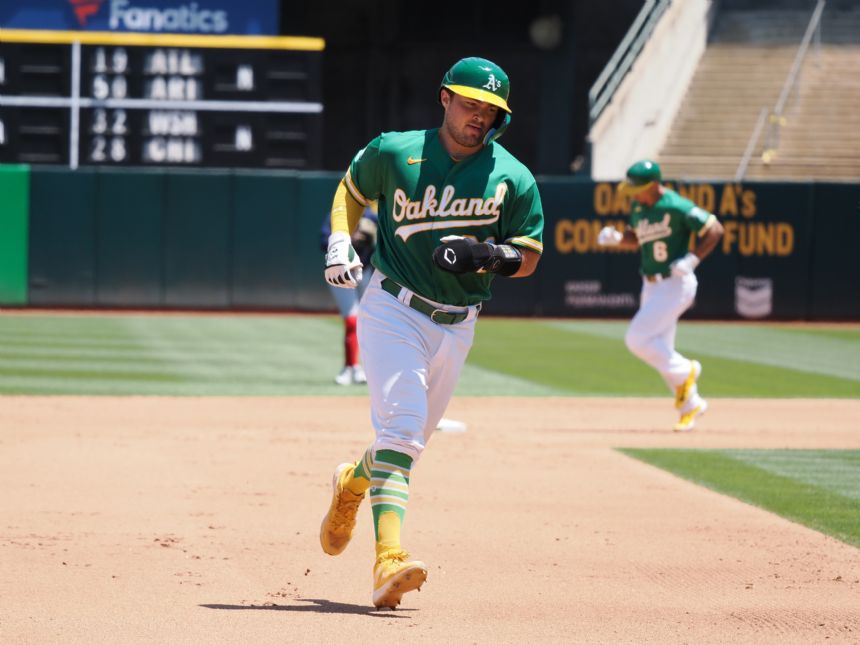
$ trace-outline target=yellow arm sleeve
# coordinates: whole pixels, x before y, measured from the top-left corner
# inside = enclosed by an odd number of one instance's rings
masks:
[[[339,184],[335,193],[331,210],[331,232],[343,232],[350,236],[355,231],[362,216],[364,210],[364,206],[354,199],[349,193],[343,180]]]

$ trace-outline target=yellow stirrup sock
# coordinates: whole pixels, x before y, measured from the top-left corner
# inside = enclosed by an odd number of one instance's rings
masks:
[[[409,455],[390,450],[381,450],[376,453],[372,467],[370,497],[377,543],[376,547],[377,555],[384,551],[400,547],[401,528],[405,515],[408,498],[410,468],[413,460]]]
[[[372,446],[365,451],[362,458],[357,462],[352,475],[344,484],[344,488],[357,495],[362,495],[370,488],[371,484]]]
[[[401,535],[401,518],[396,512],[390,511],[379,513],[379,518],[376,524],[377,541],[376,544],[376,554],[377,556],[386,551],[393,549],[401,549],[400,539]]]

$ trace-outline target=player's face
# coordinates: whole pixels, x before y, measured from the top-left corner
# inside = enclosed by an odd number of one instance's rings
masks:
[[[499,108],[491,104],[448,92],[442,92],[442,103],[445,108],[445,117],[442,127],[455,143],[465,148],[477,148],[482,145],[484,137],[496,120]]]
[[[653,182],[644,189],[632,195],[633,199],[646,206],[653,206],[658,200],[660,196],[660,188],[658,182]]]

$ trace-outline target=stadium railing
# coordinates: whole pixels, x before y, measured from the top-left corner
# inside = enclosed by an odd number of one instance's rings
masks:
[[[659,19],[671,3],[671,0],[647,0],[625,36],[601,73],[589,91],[589,117],[590,125],[594,124],[611,99],[621,82],[629,71],[641,50],[653,31]]]
[[[800,44],[792,66],[789,71],[778,99],[770,115],[764,150],[762,154],[762,160],[766,165],[773,161],[778,153],[780,134],[781,129],[787,122],[784,113],[792,91],[797,87],[801,69],[813,38],[815,38],[816,55],[820,55],[821,27],[821,17],[826,3],[825,0],[818,0],[809,21],[806,31]]]

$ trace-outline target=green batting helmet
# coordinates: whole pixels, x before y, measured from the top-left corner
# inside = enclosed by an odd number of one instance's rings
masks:
[[[496,121],[485,137],[484,146],[501,136],[510,123],[511,110],[507,103],[510,91],[510,84],[507,74],[496,64],[486,59],[477,57],[468,57],[458,61],[448,70],[443,78],[440,88],[440,93],[443,87],[462,96],[497,106],[500,110]]]
[[[630,166],[627,171],[625,180],[620,183],[618,189],[623,194],[634,194],[649,188],[655,183],[660,183],[662,179],[660,166],[656,162],[646,159],[637,162]]]

